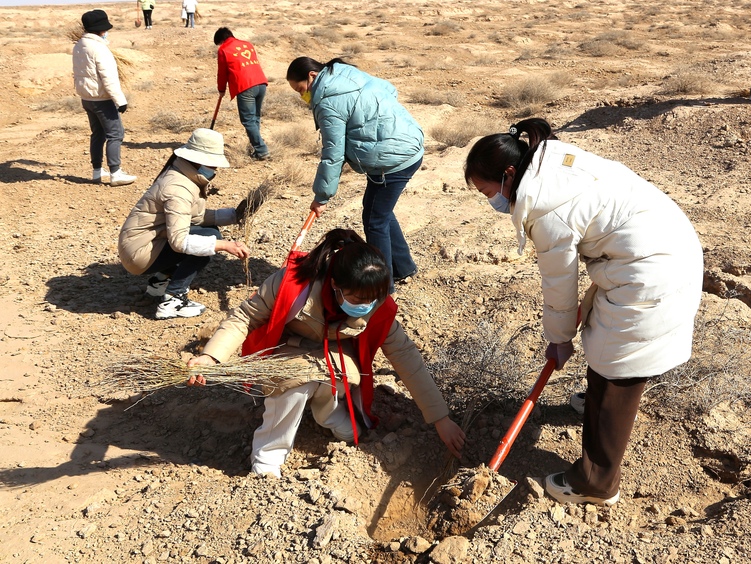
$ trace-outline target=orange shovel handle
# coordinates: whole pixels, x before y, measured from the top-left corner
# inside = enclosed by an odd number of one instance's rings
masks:
[[[488,466],[492,471],[497,471],[506,458],[514,442],[529,416],[535,404],[556,366],[556,361],[553,359],[549,359],[542,370],[531,392],[523,404],[505,435],[502,439],[497,449]]]
[[[316,218],[316,215],[314,211],[311,211],[305,221],[300,231],[291,248],[287,258],[284,263],[285,267],[291,255],[291,254],[298,250]]]

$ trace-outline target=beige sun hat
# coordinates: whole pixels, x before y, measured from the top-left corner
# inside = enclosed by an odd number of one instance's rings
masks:
[[[177,156],[185,159],[191,162],[206,166],[213,167],[228,168],[230,165],[224,155],[224,146],[222,134],[213,130],[205,128],[200,128],[193,131],[187,143],[174,151]]]

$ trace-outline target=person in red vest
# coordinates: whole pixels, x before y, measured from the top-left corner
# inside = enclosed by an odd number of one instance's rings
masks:
[[[268,81],[262,69],[253,44],[248,41],[236,39],[229,28],[221,27],[215,32],[214,43],[219,47],[217,55],[218,59],[217,81],[219,96],[224,97],[228,83],[231,99],[237,98],[237,104],[240,121],[244,126],[253,150],[251,157],[257,160],[266,160],[270,158],[269,150],[260,133],[260,118]]]
[[[389,295],[390,272],[380,251],[351,230],[335,229],[327,233],[310,254],[292,253],[286,267],[269,277],[252,297],[245,301],[223,321],[200,355],[192,358],[187,366],[208,366],[227,361],[242,344],[242,355],[265,351],[274,346],[273,353],[288,356],[321,368],[309,380],[279,380],[277,389],[265,399],[263,422],[254,434],[251,458],[253,473],[281,476],[281,468],[292,448],[305,406],[309,401],[315,421],[340,440],[357,443],[363,425],[373,427],[378,420],[371,412],[373,389],[372,360],[380,348],[416,402],[426,422],[434,424],[440,437],[454,456],[460,457],[465,438],[464,432],[449,416],[449,409],[429,372],[419,351],[396,319],[397,305]],[[205,377],[190,378],[188,385],[204,385]]]

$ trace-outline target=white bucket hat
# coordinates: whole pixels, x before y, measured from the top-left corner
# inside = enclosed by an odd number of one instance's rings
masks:
[[[187,143],[174,151],[177,156],[201,165],[213,167],[228,168],[230,165],[224,155],[223,135],[211,129],[204,128],[200,128],[193,131]]]

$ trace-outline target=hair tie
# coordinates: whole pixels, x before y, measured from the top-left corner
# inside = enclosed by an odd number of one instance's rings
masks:
[[[518,140],[519,138],[519,133],[517,127],[512,125],[509,129],[508,133],[514,138]]]

